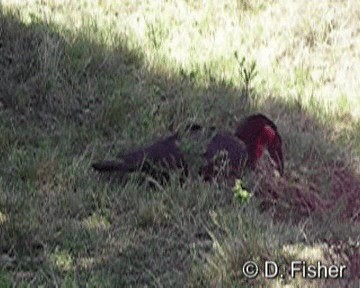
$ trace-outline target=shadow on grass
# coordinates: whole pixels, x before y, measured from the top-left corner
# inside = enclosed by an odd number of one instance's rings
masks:
[[[221,129],[232,130],[240,119],[254,112],[263,113],[274,119],[284,139],[286,171],[283,179],[279,179],[260,166],[254,191],[264,212],[281,221],[292,219],[297,223],[310,218],[325,217],[338,209],[339,228],[330,227],[334,223],[318,222],[328,225],[312,239],[312,243],[334,237],[345,240],[354,234],[341,235],[349,224],[358,227],[360,182],[348,149],[359,149],[359,123],[355,123],[351,131],[334,139],[335,129],[327,121],[306,111],[296,103],[284,102],[271,98],[260,105],[256,89],[240,89],[214,77],[209,69],[200,81],[196,71],[187,74],[180,69],[159,67],[149,68],[143,52],[139,49],[129,49],[129,40],[123,35],[115,35],[118,44],[111,50],[91,40],[91,30],[75,34],[34,19],[33,24],[25,25],[17,17],[0,11],[0,113],[1,120],[0,159],[1,163],[0,232],[1,268],[12,276],[13,282],[50,283],[91,282],[95,285],[145,285],[160,286],[164,283],[183,285],[187,281],[192,262],[191,246],[208,241],[208,237],[200,242],[195,236],[204,224],[211,226],[208,210],[235,208],[216,189],[203,186],[179,188],[175,191],[140,191],[144,186],[112,185],[97,181],[89,166],[92,159],[116,154],[133,146],[146,143],[159,136],[165,136],[194,122],[207,126],[213,125]],[[84,230],[80,224],[92,215],[99,215],[110,223],[105,230],[92,229]],[[68,253],[73,264],[71,273],[62,271],[61,265],[55,260],[57,248]],[[95,259],[95,264],[84,269],[76,260],[83,258]],[[149,221],[144,227],[139,226],[139,213],[149,213]],[[120,249],[113,238],[134,241]],[[344,147],[345,141],[358,141],[350,147]],[[183,193],[183,199],[174,195]]]

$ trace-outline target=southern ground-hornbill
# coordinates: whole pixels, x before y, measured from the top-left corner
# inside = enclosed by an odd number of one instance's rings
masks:
[[[227,168],[230,172],[229,176],[239,176],[242,169],[246,166],[251,169],[255,168],[257,162],[261,157],[266,147],[271,157],[275,162],[280,174],[283,174],[284,168],[282,149],[282,141],[275,124],[269,119],[262,114],[258,114],[247,117],[237,128],[234,134],[223,132],[217,133],[212,139],[208,145],[206,151],[203,155],[205,163],[200,172],[206,181],[216,177],[219,172],[219,166],[226,164]],[[184,175],[188,175],[188,168],[184,156],[177,143],[179,138],[177,133],[169,137],[158,141],[149,146],[144,147],[124,155],[118,160],[107,160],[93,163],[91,167],[100,172],[106,172],[117,171],[123,174],[139,171],[150,175],[157,179],[163,180],[169,178],[169,170],[178,169],[182,169]],[[222,161],[225,155],[226,162]]]
[[[224,132],[216,134],[210,142],[204,155],[207,163],[203,168],[201,172],[205,180],[209,180],[218,176],[222,172],[224,178],[238,178],[241,174],[244,167],[255,168],[257,162],[261,157],[265,147],[269,152],[270,156],[274,161],[281,175],[283,174],[284,168],[282,149],[282,140],[275,124],[268,118],[261,114],[257,114],[248,117],[238,126],[234,135]]]
[[[169,170],[182,169],[183,174],[185,177],[188,173],[183,154],[180,150],[177,143],[178,141],[178,133],[160,140],[152,144],[152,145],[141,148],[127,154],[123,155],[117,160],[106,160],[93,163],[92,166],[96,171],[103,172],[118,172],[122,175],[137,171],[143,172],[150,175],[156,179],[160,179],[161,181],[169,179]]]

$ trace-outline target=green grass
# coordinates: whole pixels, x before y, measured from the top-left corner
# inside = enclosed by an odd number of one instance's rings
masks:
[[[343,243],[346,256],[339,260],[343,262],[360,251],[350,243],[359,241],[359,220],[339,218],[343,208],[342,199],[334,199],[332,191],[358,195],[360,164],[360,102],[358,74],[359,58],[357,19],[360,5],[339,2],[274,1],[193,1],[83,1],[2,1],[0,15],[0,286],[112,287],[120,286],[259,287],[333,286],[347,284],[358,287],[357,277],[338,282],[293,280],[245,279],[240,266],[250,259],[260,264],[269,259],[285,265],[292,260],[306,259],[328,261],[333,248],[325,242]],[[244,116],[260,111],[275,120],[284,141],[286,168],[284,180],[261,170],[255,175],[245,175],[243,182],[247,191],[255,195],[270,193],[278,195],[275,206],[264,212],[260,197],[252,197],[242,204],[230,188],[204,183],[194,175],[181,187],[178,174],[174,173],[169,184],[152,188],[135,174],[126,182],[100,178],[90,168],[92,160],[110,157],[179,130],[193,122],[231,130]],[[181,144],[191,163],[199,165],[195,156],[202,152],[186,133]],[[316,210],[309,216],[302,205],[321,203],[337,203],[332,215]],[[360,206],[357,197],[352,200],[356,209]]]

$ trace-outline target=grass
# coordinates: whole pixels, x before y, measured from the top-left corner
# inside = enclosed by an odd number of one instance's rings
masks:
[[[344,286],[357,287],[360,280],[356,264],[359,253],[359,217],[360,89],[356,76],[359,65],[357,17],[360,7],[356,2],[260,1],[147,1],[84,1],[2,1],[0,16],[0,287],[53,286],[57,287],[156,286],[295,287]],[[255,175],[246,175],[242,182],[253,196],[245,204],[235,198],[232,189],[203,182],[194,175],[181,186],[175,172],[169,184],[152,189],[135,174],[126,183],[99,178],[90,168],[92,160],[110,157],[178,130],[193,122],[231,130],[244,116],[260,111],[275,120],[284,139],[286,170],[284,179],[266,172],[266,158]],[[249,259],[261,264],[268,259],[287,266],[292,260],[317,261],[346,263],[350,271],[345,280],[266,279],[262,276],[250,281],[243,276],[241,266]],[[201,149],[185,134],[181,144],[193,162]]]

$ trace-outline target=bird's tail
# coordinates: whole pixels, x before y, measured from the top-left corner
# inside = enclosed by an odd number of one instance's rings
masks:
[[[93,169],[99,172],[116,172],[114,171],[123,172],[129,172],[129,167],[128,167],[123,163],[119,161],[109,160],[106,160],[102,161],[96,162],[92,164]]]

